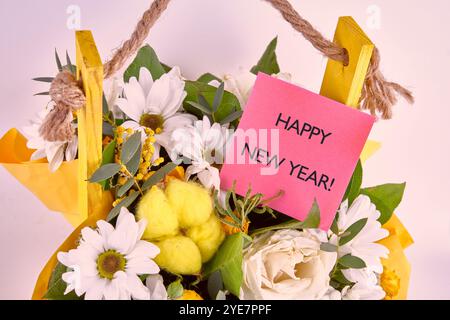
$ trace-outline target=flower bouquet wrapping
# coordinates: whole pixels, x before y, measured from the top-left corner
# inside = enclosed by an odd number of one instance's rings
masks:
[[[236,75],[217,76],[207,72],[196,80],[185,79],[179,67],[163,64],[149,45],[143,46],[121,77],[107,80],[102,91],[102,79],[93,77],[97,56],[93,55],[83,60],[86,51],[78,50],[77,65],[73,65],[68,57],[64,66],[57,54],[58,76],[35,80],[52,83],[49,92],[52,102],[24,132],[28,140],[13,128],[0,141],[1,151],[0,160],[3,166],[53,210],[62,212],[77,228],[58,249],[43,270],[37,282],[33,299],[132,299],[147,300],[184,299],[267,299],[407,299],[410,267],[403,250],[413,243],[411,237],[394,213],[403,196],[405,183],[362,188],[363,163],[377,145],[369,142],[354,170],[330,228],[321,228],[321,206],[314,200],[303,220],[294,219],[273,208],[272,203],[283,200],[285,189],[274,195],[253,191],[251,183],[245,192],[238,192],[235,183],[229,188],[223,189],[220,172],[229,143],[239,125],[258,73],[264,73],[285,82],[292,82],[290,73],[280,71],[276,55],[276,37],[268,46],[255,66]],[[385,107],[371,103],[369,87],[362,88],[363,76],[360,91],[352,94],[365,97],[365,107],[375,115],[378,110],[385,117],[390,116]],[[124,62],[124,58],[116,59],[124,51],[134,51],[125,45],[105,67],[105,76],[109,78]],[[155,1],[149,11],[154,22],[169,1]],[[280,11],[293,7],[279,7],[284,1],[270,1]],[[365,70],[380,77],[379,71],[370,69],[368,59]],[[87,109],[98,103],[98,95],[101,100],[101,108]],[[79,40],[87,37],[85,32],[79,32]],[[96,53],[93,39],[88,47]],[[93,117],[84,109],[97,111]],[[85,135],[93,128],[94,135]],[[85,195],[88,201],[80,204]]]

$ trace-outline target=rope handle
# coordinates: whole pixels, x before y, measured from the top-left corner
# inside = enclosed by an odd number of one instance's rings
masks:
[[[380,70],[380,55],[379,50],[375,48],[371,59],[361,95],[359,109],[369,110],[372,115],[379,115],[384,119],[392,119],[392,108],[397,102],[397,95],[401,96],[410,103],[414,103],[412,92],[397,83],[387,81]],[[104,78],[108,79],[121,69],[129,58],[134,55],[144,42],[152,27],[167,8],[171,0],[154,0],[149,9],[145,11],[130,38],[118,49],[114,53],[111,59],[104,64]],[[294,9],[288,0],[263,0],[268,2],[277,9],[286,21],[319,51],[328,58],[341,62],[348,66],[349,59],[347,50],[327,39],[318,31]],[[70,132],[67,121],[61,124],[67,129],[60,129],[54,119],[68,119],[65,115],[51,116],[52,112],[47,116],[52,117],[52,125],[46,124],[46,119],[41,129],[41,135],[50,141],[56,141],[59,135],[54,132]],[[66,109],[66,116],[73,109],[69,106],[65,107],[60,105],[54,112],[61,112]],[[52,100],[56,102],[62,98],[51,95]],[[70,82],[76,86],[75,81]],[[61,136],[62,140],[67,137]]]

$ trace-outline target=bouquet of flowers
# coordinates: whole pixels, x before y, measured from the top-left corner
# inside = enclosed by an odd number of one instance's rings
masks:
[[[250,185],[245,195],[237,194],[234,188],[222,190],[219,172],[228,142],[238,125],[258,71],[291,82],[291,74],[281,72],[276,57],[276,37],[254,67],[237,75],[217,76],[207,72],[196,80],[184,79],[179,67],[163,64],[149,45],[142,47],[121,78],[115,78],[106,83],[103,104],[103,138],[102,163],[89,179],[89,183],[98,185],[113,198],[111,210],[105,215],[94,213],[82,224],[76,217],[71,220],[78,228],[57,251],[47,277],[41,277],[36,287],[37,297],[48,299],[193,299],[406,299],[411,268],[402,250],[412,244],[412,239],[394,213],[403,196],[405,184],[391,184],[362,188],[363,164],[359,161],[329,231],[320,230],[320,208],[314,202],[307,217],[302,221],[295,220],[271,208],[270,202],[283,197],[282,191],[274,197],[252,191]],[[65,131],[56,131],[57,139],[50,138],[46,127],[59,105],[54,103],[47,106],[24,132],[28,140],[15,130],[8,133],[1,141],[2,147],[15,149],[16,159],[0,159],[3,164],[23,182],[29,183],[30,175],[23,174],[14,166],[27,164],[28,172],[36,172],[36,167],[51,178],[31,188],[38,196],[43,183],[56,191],[51,195],[65,200],[66,208],[49,205],[49,207],[70,214],[68,203],[76,202],[75,188],[70,183],[78,178],[69,174],[71,165],[76,165],[78,140],[78,120],[76,112],[70,112],[64,117]],[[38,78],[37,81],[52,82],[50,93],[53,99],[55,79],[64,83],[75,80],[76,69],[68,58],[64,66],[57,54],[58,78]],[[66,184],[56,183],[62,176]]]

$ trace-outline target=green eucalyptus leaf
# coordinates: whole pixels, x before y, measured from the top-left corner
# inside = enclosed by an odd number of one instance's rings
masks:
[[[189,104],[188,102],[194,102],[202,104],[199,100],[199,96],[204,97],[207,102],[209,106],[212,106],[217,91],[216,87],[197,81],[185,81],[185,90],[187,94],[183,104],[184,109],[188,112],[195,115],[199,118],[203,117],[203,112]],[[214,114],[215,121],[219,122],[235,111],[237,110],[241,110],[241,107],[239,101],[235,95],[228,91],[224,91],[222,100],[217,110]]]
[[[340,238],[339,243],[340,246],[344,245],[350,241],[363,229],[366,224],[368,220],[368,218],[364,218],[359,220],[358,220],[345,230],[344,234],[345,235]]]
[[[406,183],[400,184],[386,184],[368,188],[361,189],[361,194],[367,195],[374,204],[381,214],[378,220],[382,225],[389,221],[394,211],[400,203],[403,197]]]
[[[121,154],[121,161],[123,164],[127,164],[133,157],[138,151],[141,146],[141,140],[142,134],[138,131],[137,131],[128,138],[123,144]]]
[[[137,55],[131,64],[127,69],[124,74],[124,80],[127,84],[132,77],[139,78],[140,68],[144,67],[149,70],[151,74],[154,81],[160,78],[166,71],[163,66],[160,62],[154,50],[148,45],[146,45],[139,50]]]
[[[218,108],[221,103],[223,99],[224,91],[224,82],[221,82],[221,83],[218,88],[214,97],[212,105],[212,109],[214,113],[217,112]]]
[[[211,110],[206,107],[203,105],[199,103],[192,101],[188,101],[187,104],[195,108],[200,111],[201,111],[202,114],[210,115],[212,114]]]
[[[301,221],[294,219],[289,220],[280,224],[262,228],[254,230],[251,234],[252,237],[270,231],[280,230],[287,229],[314,229],[320,227],[320,210],[318,204],[316,200],[314,200],[313,204],[307,216],[304,221]]]
[[[129,196],[124,199],[115,207],[110,211],[107,217],[107,220],[108,222],[112,220],[119,215],[121,208],[125,207],[127,208],[131,205],[132,205],[135,200],[136,200],[140,193],[135,191],[136,192],[132,192]]]
[[[339,213],[336,213],[335,217],[331,226],[330,229],[333,233],[337,235],[339,234],[339,230],[337,222],[339,218]]]
[[[44,298],[48,300],[81,300],[81,297],[78,297],[74,291],[72,291],[65,295],[64,293],[67,287],[67,283],[63,281],[62,276],[67,271],[67,267],[62,264],[58,262],[55,267],[51,275],[49,283],[47,292],[45,293]]]
[[[89,182],[94,183],[103,181],[112,177],[119,172],[121,167],[119,164],[113,163],[110,163],[103,165],[98,169],[94,172],[94,174],[90,177]]]
[[[325,243],[321,243],[320,248],[321,251],[330,252],[336,252],[338,251],[338,247],[337,246],[330,243],[323,242]]]
[[[59,72],[62,72],[63,71],[63,67],[57,51],[55,48],[55,58],[57,66]]]
[[[73,65],[71,61],[70,57],[67,51],[66,52],[66,60],[67,66],[70,71],[72,74],[76,74],[76,66]]]
[[[115,150],[116,144],[116,140],[113,140],[104,148],[102,156],[102,162],[101,164],[102,166],[107,164],[114,163]],[[110,186],[109,180],[105,180],[100,182],[101,185],[104,190],[108,190]]]
[[[361,269],[366,267],[366,263],[361,259],[358,257],[350,255],[352,254],[348,254],[344,256],[340,258],[339,257],[338,263],[345,268],[357,269]]]
[[[39,82],[51,83],[54,79],[54,77],[37,77],[39,78],[34,78],[31,80]]]
[[[33,95],[36,96],[46,96],[50,94],[47,90],[46,92],[41,92]]]
[[[211,261],[206,264],[203,271],[204,277],[208,277],[217,271],[219,271],[223,281],[225,289],[226,289],[239,298],[240,289],[243,281],[242,262],[244,238],[242,233],[237,233],[227,237],[224,241]]]
[[[139,144],[138,149],[130,160],[126,165],[127,170],[129,171],[132,176],[134,176],[137,172],[139,168],[141,158],[142,148],[141,144]]]
[[[177,279],[177,280],[169,284],[169,285],[167,288],[167,294],[170,299],[174,300],[179,298],[183,295],[184,289],[181,283],[181,279]]]
[[[216,298],[218,293],[224,289],[223,281],[221,276],[220,271],[214,271],[208,278],[207,285],[208,293],[211,299],[215,299]]]
[[[266,49],[262,56],[258,62],[258,64],[254,66],[250,71],[256,75],[259,71],[265,73],[269,75],[280,73],[280,69],[277,60],[276,52],[275,52],[277,45],[277,37],[275,37],[269,44]]]
[[[118,189],[117,194],[117,198],[119,198],[126,194],[134,184],[135,182],[134,178],[130,178],[119,188]]]
[[[348,185],[345,194],[343,198],[343,200],[348,199],[348,206],[350,206],[356,198],[359,195],[362,182],[363,174],[363,170],[362,165],[360,160],[359,160],[355,168],[354,172]]]
[[[242,117],[243,111],[239,110],[232,113],[226,117],[222,120],[221,119],[220,124],[224,125],[230,123],[234,122],[234,121],[238,120]]]
[[[170,162],[165,165],[158,170],[147,180],[146,180],[142,186],[142,190],[145,191],[152,187],[152,186],[157,184],[159,182],[164,179],[164,177],[172,171],[177,167],[177,163]]]

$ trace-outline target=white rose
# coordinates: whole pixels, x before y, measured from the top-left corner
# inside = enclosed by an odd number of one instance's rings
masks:
[[[320,250],[320,242],[317,236],[307,231],[287,230],[282,230],[275,232],[269,232],[255,238],[251,245],[244,250],[243,265],[244,276],[240,298],[244,300],[305,300],[320,299],[327,293],[329,286],[329,275],[336,262],[337,257],[336,253],[325,252]]]

